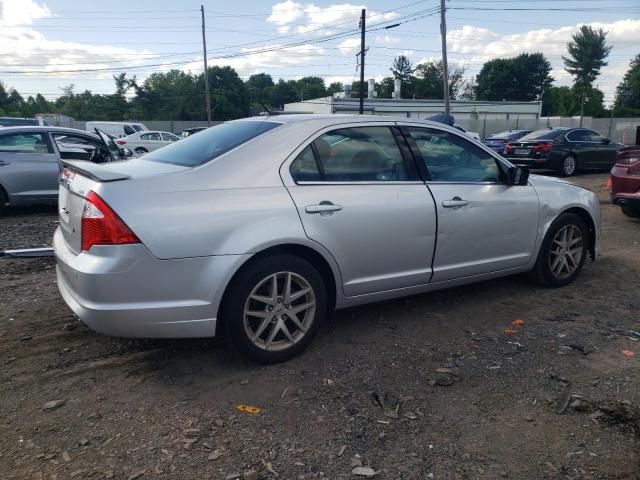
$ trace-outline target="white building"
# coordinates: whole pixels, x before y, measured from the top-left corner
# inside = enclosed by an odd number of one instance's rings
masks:
[[[458,122],[467,123],[468,121],[499,120],[507,120],[511,123],[518,120],[529,121],[536,121],[540,118],[542,105],[541,101],[529,102],[518,102],[504,101],[500,102],[478,101],[450,101],[451,113]],[[389,115],[418,119],[423,119],[444,111],[444,104],[442,100],[403,99],[372,98],[364,98],[364,114]],[[284,113],[344,114],[359,113],[359,99],[344,97],[324,97],[284,105]]]

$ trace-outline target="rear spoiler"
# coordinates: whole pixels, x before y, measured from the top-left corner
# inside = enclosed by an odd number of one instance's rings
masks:
[[[63,166],[69,169],[93,180],[101,182],[109,182],[130,179],[130,175],[120,173],[104,166],[104,165],[82,160],[62,160]]]

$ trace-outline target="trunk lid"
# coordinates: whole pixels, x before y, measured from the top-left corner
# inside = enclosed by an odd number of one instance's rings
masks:
[[[180,172],[190,168],[169,164],[154,163],[135,160],[119,161],[106,164],[96,164],[85,161],[63,161],[64,168],[59,179],[59,196],[58,200],[59,224],[64,240],[71,251],[76,255],[80,254],[82,245],[82,217],[86,202],[86,198],[90,191],[94,191],[99,194],[103,184],[125,181],[133,181],[137,178]]]

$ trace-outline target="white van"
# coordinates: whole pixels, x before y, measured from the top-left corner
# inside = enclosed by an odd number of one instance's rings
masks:
[[[115,122],[95,121],[86,122],[85,130],[94,133],[96,128],[101,130],[107,134],[117,138],[123,137],[142,131],[149,130],[143,123],[127,122]]]

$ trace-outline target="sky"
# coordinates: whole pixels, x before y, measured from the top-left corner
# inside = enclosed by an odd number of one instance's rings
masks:
[[[365,77],[379,79],[390,75],[389,68],[395,56],[405,54],[415,64],[441,58],[439,0],[372,0],[362,4],[322,0],[307,1],[249,0],[224,1],[180,0],[95,1],[59,0],[0,0],[0,82],[17,90],[25,97],[41,93],[49,100],[61,95],[63,87],[73,84],[76,92],[87,90],[104,94],[115,91],[112,75],[124,72],[141,80],[152,73],[175,68],[198,73],[203,69],[202,39],[200,5],[204,3],[208,65],[231,65],[245,79],[253,73],[266,72],[277,78],[294,79],[310,75],[323,76],[326,82],[359,80],[356,55],[360,48],[359,19],[363,7],[367,12]],[[561,56],[566,54],[566,45],[580,25],[588,24],[608,32],[608,41],[613,47],[606,66],[595,83],[605,94],[605,104],[610,103],[631,59],[640,52],[640,0],[447,0],[447,38],[449,63],[464,66],[467,78],[475,77],[484,62],[493,58],[514,56],[524,52],[542,52],[551,62],[556,85],[571,85],[572,79],[564,70]]]

